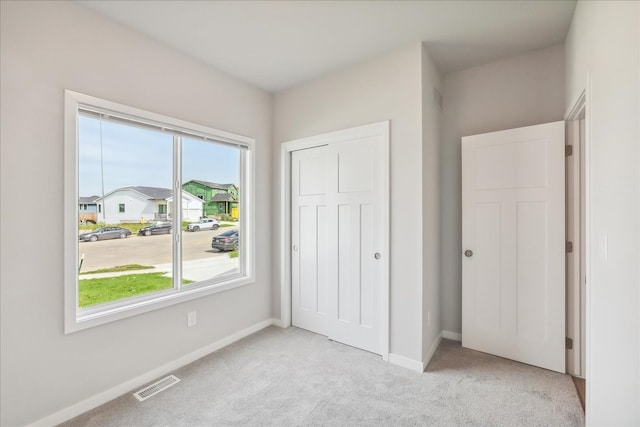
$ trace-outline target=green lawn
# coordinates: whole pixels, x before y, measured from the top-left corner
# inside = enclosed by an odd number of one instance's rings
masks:
[[[153,292],[171,288],[173,279],[169,277],[165,277],[163,272],[157,273],[133,274],[108,278],[79,280],[79,305],[81,308]],[[192,281],[182,279],[184,284],[192,283]]]

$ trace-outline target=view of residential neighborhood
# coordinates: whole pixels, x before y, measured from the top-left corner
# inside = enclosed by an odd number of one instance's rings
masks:
[[[78,298],[80,308],[174,288],[173,274],[174,258],[178,257],[173,236],[181,232],[179,252],[182,286],[239,272],[239,218],[241,214],[240,197],[240,156],[237,148],[202,140],[184,138],[181,142],[181,160],[182,182],[180,195],[175,195],[171,187],[174,180],[173,154],[174,142],[172,136],[156,130],[119,123],[88,115],[79,119],[78,173],[79,179],[78,216],[79,249],[78,254],[79,293]],[[181,225],[174,229],[178,211],[181,218]]]
[[[95,195],[87,197],[79,196],[79,223],[95,223],[100,222],[111,224],[159,221],[171,219],[174,211],[173,190],[166,188],[136,186],[113,189],[103,197]],[[182,221],[196,221],[203,217],[217,216],[224,216],[238,219],[238,189],[236,185],[231,183],[221,184],[198,180],[192,180],[182,185]]]

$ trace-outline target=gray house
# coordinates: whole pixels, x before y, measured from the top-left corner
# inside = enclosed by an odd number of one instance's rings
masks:
[[[79,223],[97,223],[97,215],[98,211],[97,202],[100,196],[95,196],[83,197],[79,197],[78,202],[78,217]]]

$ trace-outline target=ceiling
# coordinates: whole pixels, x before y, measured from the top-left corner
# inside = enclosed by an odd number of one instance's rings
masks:
[[[276,92],[418,41],[426,42],[429,52],[443,74],[563,42],[567,33],[576,4],[575,0],[537,1],[265,1],[177,1],[159,0],[113,1],[77,0],[81,4],[199,60],[267,91]]]

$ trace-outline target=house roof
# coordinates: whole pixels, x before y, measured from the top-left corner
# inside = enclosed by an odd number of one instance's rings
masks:
[[[95,196],[82,197],[82,196],[78,198],[78,203],[81,204],[96,204],[96,202],[99,198],[99,196],[93,195]]]
[[[237,201],[233,194],[229,193],[218,193],[210,200],[214,202],[223,201],[229,202],[232,201]]]
[[[235,184],[230,184],[232,183],[227,184],[223,184],[215,183],[199,180],[191,180],[187,182],[193,182],[201,184],[201,185],[216,189],[221,189],[226,190],[232,186],[235,186]]]
[[[189,203],[195,203],[204,204],[205,202],[204,200],[197,197],[187,191],[182,191],[182,197],[183,201],[187,201]],[[173,196],[171,196],[166,199],[167,202],[172,202],[173,200]]]
[[[155,187],[137,186],[129,186],[115,189],[105,195],[105,197],[119,191],[135,191],[147,197],[151,200],[165,200],[172,196],[173,191],[171,189]]]

